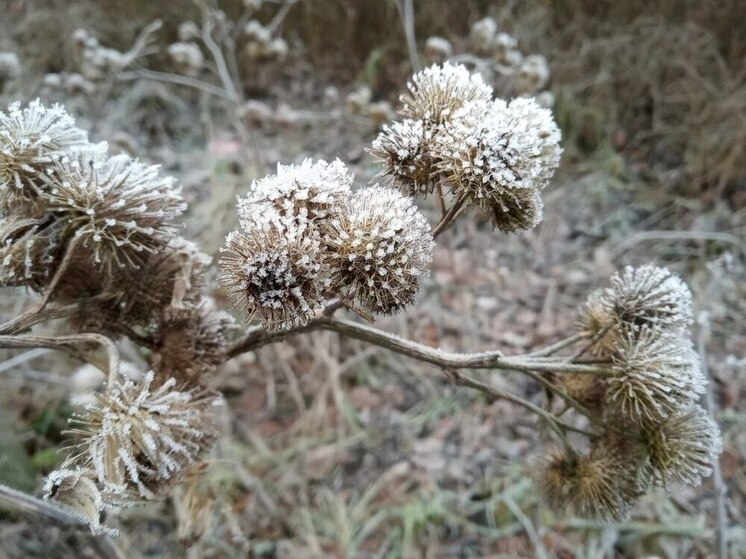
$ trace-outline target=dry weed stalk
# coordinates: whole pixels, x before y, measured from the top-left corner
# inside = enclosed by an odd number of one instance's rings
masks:
[[[90,145],[63,110],[35,103],[0,115],[0,198],[2,205],[0,273],[5,285],[22,285],[41,294],[39,305],[0,326],[0,347],[51,347],[65,350],[108,371],[109,380],[98,401],[77,417],[76,440],[64,465],[48,477],[46,496],[67,508],[38,508],[50,516],[69,509],[95,532],[106,531],[101,514],[163,495],[188,471],[195,471],[217,433],[216,406],[221,401],[209,389],[209,374],[223,362],[242,353],[312,330],[330,330],[440,367],[453,382],[523,406],[549,425],[559,444],[539,463],[537,485],[551,505],[608,520],[620,520],[652,483],[700,483],[719,450],[719,431],[696,402],[707,384],[690,341],[691,293],[682,281],[665,269],[642,265],[612,276],[611,287],[591,295],[579,314],[577,334],[527,355],[507,356],[498,351],[470,354],[450,353],[390,334],[358,321],[335,318],[335,312],[345,306],[365,318],[404,310],[416,298],[422,276],[428,273],[435,240],[471,206],[492,216],[494,228],[511,232],[536,226],[540,216],[540,193],[560,161],[559,133],[550,112],[529,99],[492,100],[493,90],[460,66],[447,65],[418,72],[403,100],[407,126],[387,128],[373,146],[393,184],[352,190],[353,176],[343,163],[318,161],[279,167],[277,173],[257,181],[238,205],[241,228],[228,236],[219,261],[220,280],[236,307],[261,323],[229,342],[230,321],[205,301],[207,257],[176,235],[174,220],[184,208],[178,189],[156,169],[125,157],[108,158],[103,147]],[[521,372],[540,382],[586,420],[581,429],[550,407],[542,407],[463,372],[470,369]],[[150,351],[149,371],[138,381],[121,379],[116,340],[123,335]],[[45,337],[24,333],[35,324],[64,316],[83,331],[75,336]],[[431,230],[412,196],[438,195],[444,211]],[[588,450],[578,449],[567,435],[571,432],[587,437]],[[103,366],[91,345],[105,347],[109,361]],[[109,320],[87,320],[86,312],[105,312]]]

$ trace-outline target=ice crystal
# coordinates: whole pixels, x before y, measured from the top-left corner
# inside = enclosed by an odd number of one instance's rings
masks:
[[[60,237],[55,227],[47,227],[44,221],[36,219],[18,219],[12,218],[4,219],[0,218],[0,286],[26,286],[39,291],[47,283],[50,276],[50,269],[60,251]]]
[[[274,216],[279,215],[279,222],[293,234],[300,234],[313,222],[328,217],[340,206],[348,194],[354,177],[339,159],[330,163],[320,160],[305,159],[300,165],[284,165],[278,164],[277,173],[253,182],[246,197],[238,200],[238,213],[242,226],[247,229],[269,221],[278,221]]]
[[[51,170],[45,180],[49,201],[48,207],[64,223],[67,233],[89,249],[96,263],[109,269],[113,265],[135,268],[139,267],[147,254],[162,250],[176,234],[174,221],[187,207],[173,179],[159,176],[159,166],[146,165],[123,154],[108,158],[83,154],[60,162]]]
[[[331,285],[333,290],[342,294],[365,309],[377,313],[395,313],[412,302],[420,286],[420,278],[428,275],[434,244],[427,221],[417,209],[412,200],[393,189],[375,186],[357,192],[350,198],[346,210],[330,224],[326,241],[330,254]]]
[[[692,321],[692,296],[688,286],[668,269],[649,265],[636,267],[627,266],[621,274],[614,274],[611,279],[611,287],[604,292],[602,303],[619,324],[633,330],[648,326],[661,332],[680,333],[688,328]]]
[[[105,497],[96,482],[96,473],[91,469],[74,467],[67,461],[62,467],[49,473],[45,480],[44,489],[44,498],[53,501],[68,510],[90,528],[92,534],[97,535],[101,534],[114,535],[118,534],[117,530],[102,525],[102,514],[106,511],[116,513],[122,509],[118,498]]]
[[[266,328],[274,330],[293,327],[307,322],[321,303],[325,288],[323,262],[324,258],[318,238],[313,235],[294,235],[271,223],[250,227],[242,232],[234,231],[227,236],[225,246],[221,249],[220,266],[220,283],[228,292],[234,305],[245,312],[248,319],[258,316]]]
[[[559,145],[560,133],[550,111],[541,107],[532,99],[519,98],[508,103],[498,99],[491,103],[471,103],[458,110],[443,134],[437,136],[433,150],[441,161],[441,168],[451,184],[457,196],[465,196],[470,203],[482,209],[500,230],[511,231],[531,228],[541,220],[541,202],[536,193],[548,183],[558,165],[561,152]]]
[[[140,382],[124,381],[111,386],[102,394],[98,405],[89,407],[85,413],[73,419],[85,429],[73,431],[81,436],[75,458],[75,465],[93,469],[103,491],[120,495],[126,495],[133,492],[144,498],[154,498],[163,488],[179,479],[185,468],[196,461],[214,438],[214,410],[221,400],[204,391],[176,389],[176,381],[172,378],[158,384],[154,382],[154,373],[150,370]]]
[[[713,462],[721,450],[722,446],[719,428],[704,409],[699,406],[695,406],[677,413],[661,424],[645,431],[645,439],[651,459],[651,465],[659,475],[663,483],[686,484],[696,486],[712,472]]]
[[[492,99],[493,89],[485,83],[479,74],[471,74],[464,66],[457,64],[445,63],[441,65],[433,65],[416,73],[408,84],[409,93],[401,95],[402,113],[405,117],[422,120],[426,126],[438,125],[450,119],[456,111],[468,103],[476,101],[487,102]]]
[[[394,183],[402,187],[404,191],[413,196],[420,194],[425,196],[433,191],[441,172],[436,166],[430,149],[435,132],[433,128],[425,126],[421,120],[406,119],[383,127],[377,138],[373,141],[371,152],[383,165],[382,174],[391,178]]]
[[[608,379],[608,401],[611,413],[616,413],[645,425],[660,423],[682,408],[690,405],[704,392],[707,382],[701,370],[699,359],[688,340],[670,335],[663,335],[649,327],[638,331],[624,331],[617,341],[612,360],[618,375]]]
[[[37,99],[22,108],[20,102],[12,103],[6,112],[0,111],[0,212],[14,213],[18,215],[23,208],[28,208],[22,215],[29,216],[29,206],[33,207],[45,186],[41,180],[50,166],[62,158],[75,151],[103,151],[104,145],[90,145],[86,132],[76,127],[74,119],[59,104],[47,108]],[[38,214],[40,209],[34,209],[31,214]]]
[[[563,448],[555,448],[550,451],[539,466],[536,479],[538,490],[550,507],[558,511],[568,511],[579,516],[607,520],[620,520],[625,517],[637,494],[629,491],[624,479],[627,474],[624,463],[619,461],[613,455],[602,453],[581,455]]]

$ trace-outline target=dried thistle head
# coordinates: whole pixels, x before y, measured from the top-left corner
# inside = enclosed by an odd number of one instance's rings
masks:
[[[606,393],[607,388],[603,378],[596,375],[577,373],[563,373],[558,376],[557,382],[567,393],[572,398],[580,403],[588,409],[592,411],[600,411],[603,407],[605,403]]]
[[[349,193],[354,176],[339,159],[330,163],[320,160],[305,159],[300,165],[278,165],[277,173],[253,182],[246,197],[238,201],[238,215],[242,226],[247,229],[271,220],[280,223],[285,227],[295,229],[302,233],[309,224],[326,218],[334,213]]]
[[[615,351],[612,355],[613,367],[617,374],[607,380],[608,412],[645,425],[657,425],[682,408],[690,405],[704,392],[707,382],[702,373],[697,355],[689,341],[679,337],[661,334],[648,327],[635,331],[623,330],[615,346]]]
[[[46,286],[51,276],[50,271],[54,269],[54,264],[61,252],[60,239],[57,228],[49,227],[48,220],[29,218],[17,218],[11,217],[6,219],[0,218],[0,286],[4,287],[13,286],[25,286],[38,291]]]
[[[593,355],[609,357],[614,350],[614,344],[618,333],[615,316],[607,304],[603,290],[596,290],[589,295],[581,309],[577,323],[577,330],[584,338],[591,339],[600,336],[596,343],[589,349]]]
[[[442,65],[435,64],[414,74],[408,84],[408,92],[400,97],[402,105],[402,113],[405,117],[422,121],[425,126],[430,127],[442,124],[450,119],[456,111],[468,103],[476,101],[487,102],[492,99],[493,91],[491,87],[487,85],[479,74],[472,74],[464,66],[447,62]]]
[[[468,202],[477,207],[488,216],[496,227],[504,231],[517,231],[531,228],[541,220],[541,202],[537,194],[548,182],[558,166],[561,150],[559,146],[560,132],[549,110],[542,108],[532,99],[517,98],[508,103],[499,99],[491,103],[480,102],[467,104],[455,112],[453,119],[436,138],[433,149],[441,169],[457,196],[465,196]]]
[[[53,471],[46,477],[44,487],[44,498],[63,506],[71,512],[90,528],[92,535],[106,534],[114,536],[118,535],[118,530],[106,527],[101,523],[103,513],[108,511],[115,513],[119,512],[121,508],[118,498],[107,498],[99,488],[96,482],[96,474],[94,470],[71,466],[67,461],[61,468]]]
[[[582,455],[568,449],[556,448],[550,450],[540,465],[536,478],[537,489],[550,507],[558,511],[568,511],[579,516],[607,520],[620,520],[624,518],[637,495],[630,494],[624,481],[626,474],[624,466],[614,455],[601,452]]]
[[[376,186],[358,191],[349,199],[346,211],[330,222],[325,240],[330,256],[331,291],[342,295],[367,310],[377,313],[395,313],[412,302],[420,286],[420,278],[429,274],[429,265],[432,259],[434,244],[427,220],[417,209],[412,200],[393,189]]]
[[[154,373],[150,370],[140,382],[119,382],[109,387],[100,397],[99,405],[89,407],[84,414],[76,416],[74,420],[80,427],[72,432],[80,436],[73,459],[76,466],[93,469],[103,491],[116,495],[138,494],[142,498],[151,499],[179,479],[186,467],[196,462],[215,438],[215,410],[222,400],[201,389],[177,390],[174,378],[156,385],[154,381]]]
[[[680,333],[688,328],[692,321],[692,296],[688,286],[668,269],[649,265],[636,267],[627,266],[622,273],[615,273],[611,279],[611,287],[604,292],[603,302],[609,313],[613,314],[619,324],[630,330],[636,330],[646,326],[662,332]]]
[[[271,224],[262,227],[253,226],[244,232],[234,231],[227,236],[225,246],[221,249],[219,282],[227,290],[234,306],[243,311],[249,320],[258,315],[265,328],[273,330],[288,328],[306,323],[312,317],[322,301],[326,285],[324,281],[324,258],[318,238],[311,235],[291,235],[288,231]]]
[[[645,429],[644,440],[650,456],[651,465],[665,486],[671,483],[697,486],[712,472],[713,462],[722,450],[722,442],[718,426],[704,409],[699,406],[694,407],[677,412],[661,424]]]
[[[193,308],[167,308],[158,321],[152,336],[157,342],[154,349],[152,367],[161,378],[173,377],[193,381],[203,374],[210,372],[224,361],[227,344],[225,333],[226,328],[232,324],[230,317],[205,304]]]
[[[66,236],[89,249],[95,263],[107,269],[118,267],[138,268],[142,263],[145,255],[163,250],[176,233],[174,221],[187,207],[172,179],[159,176],[159,166],[146,165],[125,155],[107,158],[82,154],[56,164],[45,178],[49,209],[65,227]]]
[[[42,180],[49,166],[72,153],[80,151],[92,151],[101,152],[106,145],[90,145],[86,132],[76,127],[74,119],[59,104],[47,108],[37,99],[22,108],[20,103],[12,103],[5,112],[0,111],[0,212],[25,217],[38,217],[44,211],[44,205],[39,199],[46,186]]]
[[[430,148],[433,140],[434,130],[426,125],[420,120],[405,119],[384,127],[372,144],[371,154],[383,165],[382,175],[387,176],[405,192],[411,196],[421,195],[426,196],[433,192],[441,173],[435,164]]]

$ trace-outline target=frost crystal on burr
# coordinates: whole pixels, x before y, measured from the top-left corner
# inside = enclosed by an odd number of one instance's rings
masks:
[[[702,407],[695,406],[678,413],[660,425],[647,431],[645,437],[651,460],[651,465],[659,474],[664,485],[674,483],[696,486],[705,478],[711,474],[713,462],[722,449],[722,445],[719,428]]]
[[[432,192],[435,187],[440,170],[436,168],[430,148],[433,140],[434,132],[432,128],[425,126],[421,120],[406,119],[383,127],[377,138],[373,141],[371,152],[383,165],[382,174],[391,178],[393,183],[401,187],[410,195],[426,195]]]
[[[330,224],[326,240],[330,253],[331,284],[334,291],[342,294],[358,304],[364,309],[378,313],[394,313],[411,303],[419,289],[421,277],[428,275],[434,244],[427,221],[409,198],[390,188],[372,187],[355,193],[350,199],[346,211]]]
[[[220,268],[220,283],[228,292],[234,305],[245,312],[248,319],[258,316],[267,329],[283,329],[306,323],[312,317],[322,301],[325,284],[323,274],[323,255],[317,237],[312,235],[292,235],[272,224],[263,227],[255,226],[241,232],[235,231],[227,236],[225,246],[221,249]]]
[[[102,145],[93,146],[89,143],[86,132],[76,127],[74,120],[61,105],[44,106],[38,99],[22,108],[19,102],[11,104],[5,112],[0,111],[0,210],[7,212],[18,211],[25,207],[34,206],[34,202],[40,195],[44,187],[41,180],[47,167],[72,152],[79,151],[101,151],[106,147]]]
[[[401,95],[402,113],[405,117],[422,120],[424,124],[428,126],[441,124],[450,119],[454,112],[466,104],[475,101],[487,102],[492,99],[493,91],[491,87],[487,85],[479,74],[472,74],[463,65],[446,63],[442,65],[433,65],[415,74],[408,84],[409,93]]]
[[[173,220],[185,210],[186,205],[172,178],[159,176],[159,167],[144,164],[125,155],[108,158],[83,154],[57,164],[44,180],[49,193],[49,208],[62,217],[66,230],[91,251],[95,262],[107,266],[117,265],[138,268],[143,260],[139,253],[152,253],[163,249],[177,232]]]
[[[267,222],[271,216],[279,216],[279,221],[286,227],[303,231],[308,224],[331,215],[349,194],[354,176],[339,159],[329,163],[322,160],[315,161],[307,159],[298,165],[286,165],[278,164],[277,173],[253,182],[247,195],[238,201],[238,216],[243,227],[248,228]]]
[[[221,401],[208,393],[195,390],[183,391],[176,389],[174,378],[154,386],[154,373],[150,370],[141,382],[128,381],[110,386],[102,396],[99,405],[89,407],[85,413],[74,420],[83,427],[75,432],[82,437],[77,446],[77,460],[80,465],[94,469],[99,483],[105,492],[122,495],[133,492],[144,498],[154,498],[161,488],[178,479],[188,465],[194,463],[213,440],[212,411]]]
[[[662,335],[652,329],[646,328],[638,332],[625,331],[616,342],[615,352],[612,356],[615,369],[619,374],[608,379],[608,396],[611,409],[642,424],[655,424],[665,420],[678,410],[693,403],[706,388],[706,380],[701,370],[698,357],[688,340],[668,335]]]
[[[541,220],[541,204],[535,193],[544,188],[558,166],[561,153],[559,145],[560,133],[549,110],[542,108],[532,99],[514,99],[508,103],[499,99],[491,103],[470,103],[458,110],[451,121],[437,138],[433,150],[441,161],[441,167],[457,196],[464,196],[468,202],[480,208],[491,218],[495,226],[506,231],[512,231],[531,228]]]

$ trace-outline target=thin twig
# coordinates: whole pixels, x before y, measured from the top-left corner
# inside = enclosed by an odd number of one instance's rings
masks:
[[[453,222],[456,216],[466,201],[467,197],[465,194],[462,194],[448,211],[435,226],[432,232],[433,238],[437,238],[441,233],[447,229],[449,225]]]
[[[193,88],[218,97],[234,102],[234,98],[229,93],[214,85],[204,81],[185,76],[140,68],[139,68],[120,74],[120,80],[127,81],[141,79],[175,84]]]
[[[415,71],[419,70],[421,64],[416,43],[413,0],[394,0],[399,12],[404,32],[408,50],[410,61]]]
[[[66,526],[73,526],[84,527],[86,526],[81,517],[73,513],[65,507],[38,498],[23,492],[16,490],[5,485],[0,484],[0,505],[3,509],[33,514]]]
[[[71,346],[81,343],[92,343],[100,345],[106,350],[108,359],[108,380],[110,384],[115,381],[119,370],[119,354],[117,349],[112,340],[105,336],[100,334],[90,333],[84,333],[75,335],[54,337],[27,335],[18,335],[4,336],[0,335],[0,347],[7,348],[43,348],[69,350]],[[76,352],[72,355],[79,356]]]
[[[574,363],[603,338],[613,325],[610,324],[605,326],[594,335],[588,343],[581,348],[575,353],[565,360],[570,363]]]
[[[550,356],[558,351],[583,339],[582,334],[575,334],[557,342],[556,343],[526,355],[529,358],[534,358]]]

